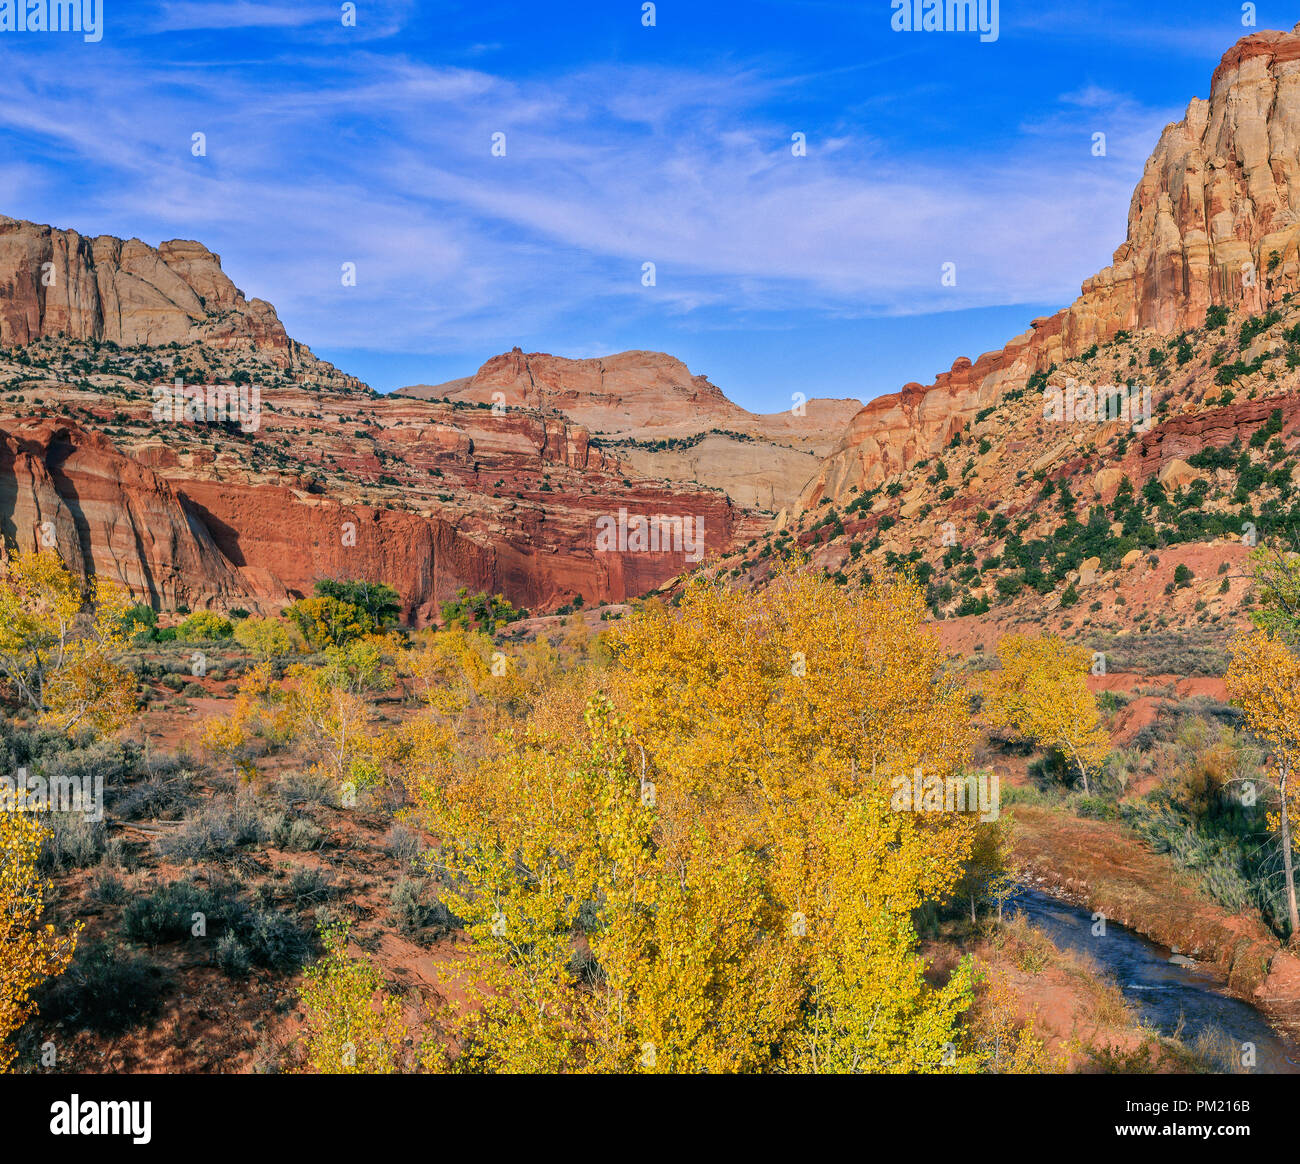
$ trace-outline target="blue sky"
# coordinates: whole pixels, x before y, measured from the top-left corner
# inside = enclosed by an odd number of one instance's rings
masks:
[[[202,240],[245,293],[274,302],[291,335],[381,390],[464,375],[510,346],[580,357],[638,348],[668,350],[755,411],[787,408],[792,392],[869,399],[991,349],[1070,300],[1121,243],[1130,193],[1163,125],[1180,118],[1191,96],[1205,97],[1220,54],[1245,33],[1239,4],[1191,0],[1063,5],[1002,0],[995,43],[972,34],[892,32],[889,0],[662,0],[648,29],[638,0],[358,4],[356,28],[343,27],[338,3],[107,0],[102,42],[90,45],[75,35],[0,33],[6,83],[0,96],[0,212],[93,234]],[[1257,27],[1292,27],[1296,13],[1260,2]],[[192,134],[206,133],[207,157],[192,156]],[[956,286],[941,287],[942,264],[956,264]],[[342,286],[341,266],[356,263],[357,286]],[[806,134],[807,157],[792,155],[793,133]],[[656,263],[656,286],[641,285],[644,262]],[[505,133],[506,157],[492,156],[492,134]],[[1106,157],[1092,156],[1095,132],[1106,133]]]

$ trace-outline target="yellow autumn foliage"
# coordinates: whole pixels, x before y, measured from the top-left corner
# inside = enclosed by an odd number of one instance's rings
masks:
[[[399,1070],[400,1050],[406,1033],[399,1002],[384,989],[378,972],[366,960],[348,956],[348,927],[337,924],[322,930],[323,956],[307,969],[299,996],[305,1011],[305,1043],[307,1071],[322,1074],[390,1074]]]
[[[975,822],[960,813],[893,811],[890,779],[922,769],[944,778],[967,764],[972,740],[966,695],[943,673],[943,653],[923,623],[924,597],[909,581],[886,582],[853,596],[821,578],[790,574],[759,594],[743,594],[701,581],[690,584],[677,609],[653,603],[611,635],[607,694],[592,696],[576,678],[556,679],[528,695],[527,715],[494,723],[493,746],[410,770],[421,822],[442,839],[430,860],[447,885],[442,897],[465,922],[476,952],[463,971],[471,1002],[458,1017],[456,1069],[479,1071],[921,1071],[970,1069],[958,1020],[972,998],[971,967],[964,961],[940,988],[928,984],[912,921],[914,910],[952,894],[971,852]]]
[[[7,1071],[16,1055],[9,1038],[35,1013],[33,993],[45,979],[61,974],[70,962],[81,927],[80,922],[69,932],[59,935],[51,924],[40,924],[50,883],[36,869],[41,846],[48,829],[34,813],[10,806],[0,808],[0,1072]]]
[[[106,735],[126,723],[135,707],[135,680],[113,657],[126,644],[125,619],[131,598],[121,586],[95,578],[85,588],[54,552],[18,553],[9,559],[0,588],[0,672],[21,699],[40,715],[42,721],[68,733],[84,726]]]
[[[1081,776],[1085,791],[1090,791],[1090,777],[1102,769],[1109,751],[1109,736],[1102,722],[1096,699],[1086,684],[1092,657],[1084,647],[1069,644],[1055,635],[1031,636],[1012,634],[1001,639],[997,648],[1002,669],[987,673],[984,709],[994,728],[1011,728],[1042,746],[1060,751]]]
[[[1269,825],[1280,834],[1291,935],[1300,934],[1300,907],[1297,902],[1293,856],[1296,840],[1292,823],[1300,809],[1300,801],[1294,776],[1300,756],[1300,662],[1279,630],[1269,629],[1238,637],[1231,645],[1231,663],[1224,680],[1229,698],[1242,709],[1246,727],[1272,747],[1280,801],[1278,811],[1269,813]]]

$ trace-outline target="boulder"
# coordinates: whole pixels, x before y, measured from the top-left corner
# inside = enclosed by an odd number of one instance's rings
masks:
[[[1173,458],[1165,463],[1160,470],[1158,477],[1161,484],[1171,491],[1186,487],[1201,475],[1185,461],[1179,458]]]

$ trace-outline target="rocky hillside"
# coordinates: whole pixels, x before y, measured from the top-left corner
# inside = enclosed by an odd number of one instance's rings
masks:
[[[935,453],[836,504],[828,499],[719,563],[722,573],[759,585],[781,560],[806,555],[849,585],[891,569],[910,568],[926,584],[935,617],[956,620],[954,645],[990,644],[998,632],[1026,623],[1095,637],[1194,630],[1202,645],[1222,645],[1249,605],[1245,561],[1252,541],[1300,527],[1300,394],[1295,390],[1300,358],[1300,300],[1289,297],[1265,314],[1211,307],[1202,326],[1166,338],[1151,330],[1123,333],[1003,394]],[[1129,419],[1063,421],[1044,414],[1043,394],[1049,380],[1075,385],[1079,402],[1088,399],[1083,386],[1120,384],[1135,374],[1152,384],[1152,421],[1135,429]]]
[[[915,384],[863,408],[781,528],[722,561],[721,572],[757,585],[781,559],[805,554],[847,583],[904,565],[926,582],[935,617],[959,620],[945,631],[969,648],[1013,624],[1047,624],[1114,645],[1115,637],[1193,630],[1202,646],[1221,645],[1250,604],[1243,561],[1255,541],[1300,528],[1300,294],[1300,33],[1264,32],[1238,42],[1215,71],[1209,101],[1193,100],[1184,120],[1165,129],[1131,201],[1128,236],[1112,266],[1086,282],[1078,301],[996,352],[958,363],[927,389]]]
[[[838,504],[941,452],[956,435],[975,424],[977,415],[1028,384],[1030,378],[1114,340],[1121,333],[1151,332],[1163,339],[1200,325],[1213,304],[1259,314],[1300,287],[1300,34],[1266,31],[1242,39],[1226,53],[1212,77],[1209,100],[1193,98],[1182,121],[1166,127],[1132,196],[1126,241],[1115,251],[1113,264],[1085,282],[1078,300],[1052,317],[1034,320],[1029,330],[998,351],[957,361],[930,386],[912,384],[870,403],[854,417],[841,442],[802,492],[800,507],[808,510],[827,498]]]
[[[739,505],[775,512],[790,507],[861,405],[857,400],[812,399],[776,414],[756,415],[733,403],[703,375],[692,374],[683,362],[661,352],[631,351],[597,359],[569,359],[515,349],[487,361],[473,376],[435,386],[420,385],[400,390],[403,396],[523,408],[566,418],[590,431],[592,443],[613,452],[625,466],[638,475],[701,484],[723,490]]]

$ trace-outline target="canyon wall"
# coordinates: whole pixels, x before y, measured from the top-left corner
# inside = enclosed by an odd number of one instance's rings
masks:
[[[1164,129],[1130,201],[1126,241],[1114,252],[1113,264],[1084,282],[1078,300],[1049,318],[1033,320],[1030,329],[996,352],[957,361],[931,385],[907,384],[900,392],[875,399],[854,416],[840,442],[802,491],[797,509],[815,507],[824,497],[840,503],[860,488],[873,488],[918,460],[934,456],[983,409],[1011,390],[1023,388],[1030,376],[1129,330],[1148,329],[1165,336],[1202,325],[1208,307],[1215,304],[1261,311],[1300,287],[1300,28],[1291,32],[1263,31],[1244,38],[1226,53],[1212,76],[1209,100],[1192,99],[1182,120]]]

